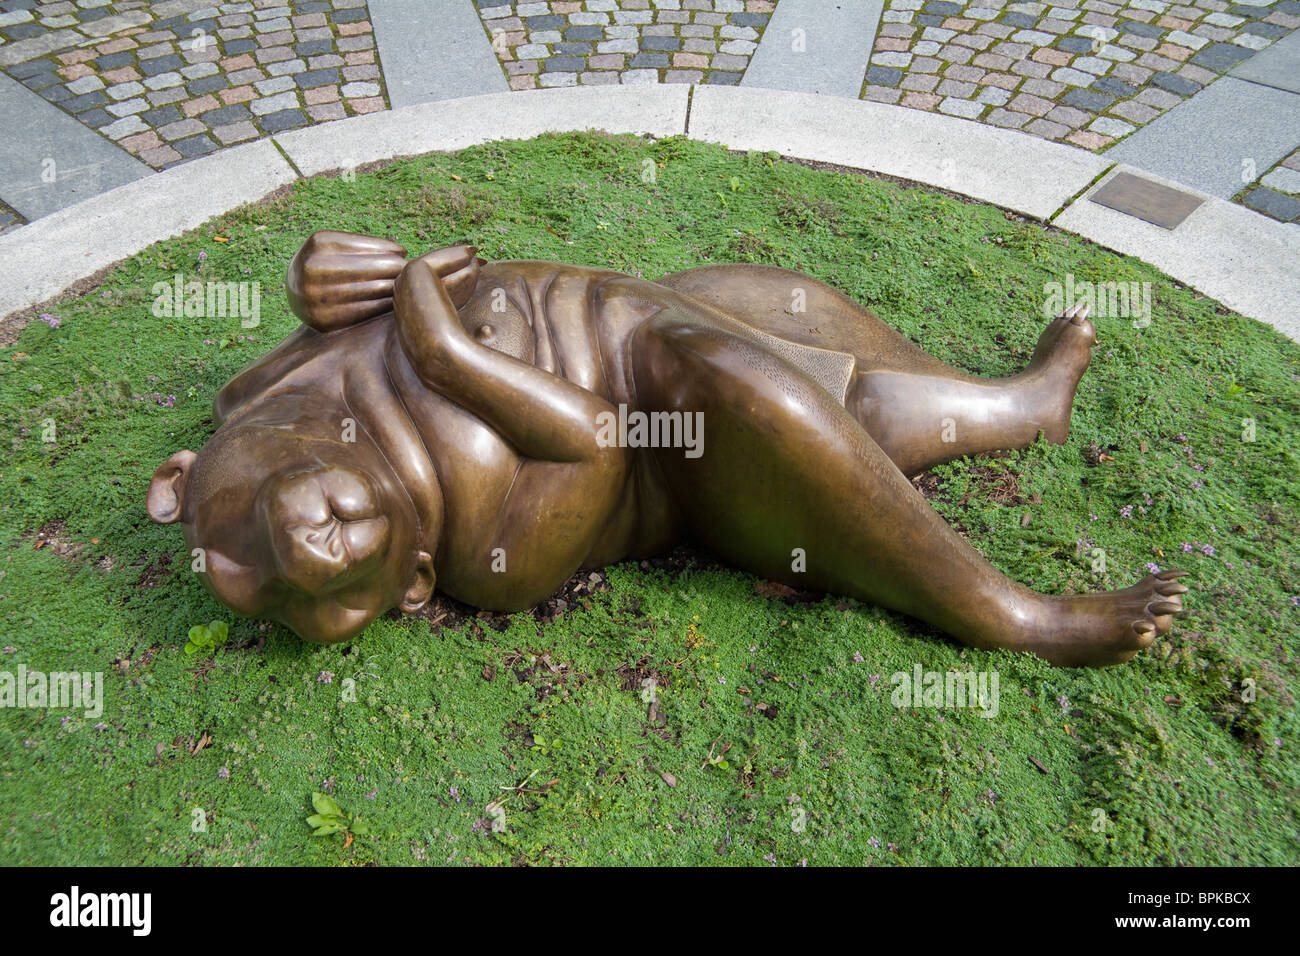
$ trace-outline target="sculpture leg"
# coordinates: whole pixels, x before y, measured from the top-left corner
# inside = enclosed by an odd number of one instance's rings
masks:
[[[1085,309],[1076,308],[1055,319],[1043,332],[1027,370],[1004,379],[980,379],[952,368],[941,374],[872,366],[859,356],[859,370],[847,399],[848,408],[903,473],[911,476],[948,460],[971,454],[1029,447],[1041,433],[1047,442],[1059,444],[1066,440],[1074,395],[1097,337]]]
[[[909,475],[963,455],[1028,447],[1041,432],[1049,443],[1065,441],[1075,389],[1089,361],[1096,334],[1083,309],[1071,311],[1051,322],[1041,335],[1030,365],[1023,373],[1003,379],[982,379],[931,357],[867,309],[830,286],[805,275],[774,267],[747,265],[705,266],[661,278],[657,283],[705,303],[749,325],[787,339],[846,352],[856,357],[858,370],[845,404],[900,470]],[[791,311],[796,292],[802,311]]]
[[[1030,650],[1059,665],[1097,665],[1124,662],[1168,629],[1186,591],[1170,571],[1123,591],[1057,598],[1038,594],[1006,578],[945,524],[850,413],[795,367],[749,342],[684,311],[668,309],[638,329],[631,353],[637,405],[642,410],[703,414],[703,455],[688,459],[679,448],[656,451],[671,492],[695,538],[740,567],[789,584],[849,595],[918,617],[975,647]],[[807,569],[794,570],[802,553]]]

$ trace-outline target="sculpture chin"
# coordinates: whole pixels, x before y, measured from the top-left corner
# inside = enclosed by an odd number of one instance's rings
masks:
[[[206,549],[205,558],[207,569],[202,578],[208,587],[220,601],[243,616],[256,616],[264,606],[263,593],[265,578],[257,567],[242,564],[215,550]]]

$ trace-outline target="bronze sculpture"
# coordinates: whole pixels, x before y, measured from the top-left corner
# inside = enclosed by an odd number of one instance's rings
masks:
[[[658,553],[684,538],[698,542],[743,569],[786,584],[853,596],[923,619],[973,647],[1027,649],[1060,666],[1101,665],[1126,661],[1165,632],[1182,609],[1182,571],[1164,571],[1121,591],[1056,597],[1036,593],[1003,576],[947,525],[905,477],[961,455],[1065,440],[1073,396],[1096,339],[1085,309],[1072,309],[1049,324],[1023,374],[985,381],[941,364],[846,296],[805,275],[765,266],[708,266],[650,282],[602,269],[532,261],[485,263],[470,246],[445,247],[413,260],[393,242],[338,232],[317,232],[300,249],[288,271],[287,298],[305,325],[222,388],[214,405],[220,428],[198,454],[181,450],[156,470],[148,492],[148,513],[159,523],[179,521],[204,563],[202,578],[219,599],[241,614],[274,618],[313,642],[346,641],[387,609],[418,610],[437,587],[467,604],[502,611],[529,608],[553,593],[575,570]]]

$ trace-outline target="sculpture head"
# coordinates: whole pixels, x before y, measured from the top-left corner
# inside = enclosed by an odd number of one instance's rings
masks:
[[[342,442],[301,421],[223,425],[198,454],[187,450],[175,453],[154,472],[146,502],[151,519],[159,523],[181,522],[201,579],[218,598],[241,615],[273,618],[312,642],[333,643],[350,639],[391,606],[416,611],[430,599],[436,581],[431,556],[421,548],[420,522],[414,504],[379,449],[361,434],[355,442]]]

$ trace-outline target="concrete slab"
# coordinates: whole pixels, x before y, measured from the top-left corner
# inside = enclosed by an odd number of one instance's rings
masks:
[[[377,0],[368,6],[390,104],[393,108],[481,94],[507,91],[509,86],[474,6],[469,2],[431,3],[426,0]]]
[[[1294,32],[1280,39],[1232,69],[1229,74],[1234,77],[1277,89],[1300,94],[1300,32]]]
[[[270,141],[263,140],[184,164],[119,187],[0,235],[0,305],[0,317],[58,295],[77,281],[160,240],[175,236],[198,226],[213,217],[258,199],[296,179],[296,174]]]
[[[444,103],[428,103],[280,134],[275,138],[299,170],[307,176],[330,170],[352,168],[372,162],[439,151],[450,151],[497,139],[527,139],[542,133],[597,129],[609,132],[665,136],[681,134],[685,129],[690,86],[675,84],[649,86],[585,87],[493,94]]]
[[[1108,160],[1083,150],[949,116],[864,101],[851,101],[792,92],[702,86],[695,89],[691,110],[689,136],[739,149],[775,150],[785,155],[866,169],[950,190],[1045,220],[1111,165]]]
[[[79,202],[97,194],[151,174],[153,170],[110,141],[11,78],[0,73],[0,198],[30,221]]]
[[[781,0],[764,30],[760,42],[741,81],[741,85],[845,97],[856,100],[862,88],[884,0]]]
[[[1300,95],[1228,76],[1221,78],[1101,154],[1109,160],[1132,165],[1224,199],[1231,198],[1250,181],[1290,153],[1300,142]]]
[[[1241,206],[1207,195],[1204,202],[1177,229],[1170,231],[1086,200],[1113,176],[1125,172],[1150,179],[1152,174],[1129,167],[1119,167],[1059,215],[1053,225],[1086,237],[1113,250],[1135,256],[1244,315],[1263,321],[1296,341],[1300,341],[1300,317],[1295,308],[1300,299],[1300,230],[1267,218]],[[1167,186],[1182,188],[1177,182],[1161,180]]]

